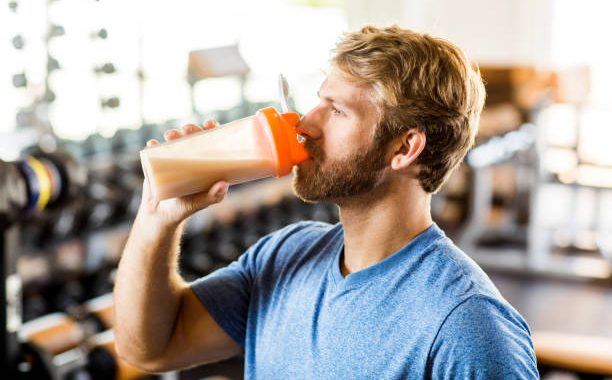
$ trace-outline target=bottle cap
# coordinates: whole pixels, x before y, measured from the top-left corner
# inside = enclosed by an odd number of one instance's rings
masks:
[[[257,111],[256,115],[263,123],[268,125],[275,145],[276,161],[276,176],[278,177],[286,175],[290,173],[293,166],[305,161],[309,156],[304,147],[303,139],[296,131],[296,127],[300,121],[300,116],[294,112],[290,112],[279,114],[274,107],[267,107]]]

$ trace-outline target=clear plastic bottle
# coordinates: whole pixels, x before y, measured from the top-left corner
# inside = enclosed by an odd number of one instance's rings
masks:
[[[307,159],[308,155],[298,134],[295,129],[300,119],[297,113],[291,112],[279,114],[272,106],[258,110],[256,114],[212,129],[199,132],[171,141],[146,148],[140,152],[142,166],[154,198],[160,200],[186,195],[207,190],[217,181],[226,180],[231,184],[235,184],[272,176],[280,177],[290,173],[292,167]]]

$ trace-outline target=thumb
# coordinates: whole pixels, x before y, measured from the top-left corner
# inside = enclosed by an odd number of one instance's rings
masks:
[[[191,197],[188,202],[192,204],[193,209],[199,210],[213,204],[221,202],[224,198],[228,191],[229,185],[228,181],[219,181],[210,188],[208,192],[204,192],[195,194],[189,197]]]

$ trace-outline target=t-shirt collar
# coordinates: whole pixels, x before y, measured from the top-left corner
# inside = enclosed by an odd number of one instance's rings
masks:
[[[379,277],[396,267],[406,260],[418,260],[418,253],[425,251],[433,242],[445,236],[444,232],[438,227],[436,223],[433,224],[396,252],[370,267],[348,275],[345,278],[340,271],[340,261],[344,247],[344,234],[341,224],[336,225],[338,228],[336,239],[337,243],[335,249],[330,272],[335,284],[344,288],[353,288],[364,284],[374,278]]]

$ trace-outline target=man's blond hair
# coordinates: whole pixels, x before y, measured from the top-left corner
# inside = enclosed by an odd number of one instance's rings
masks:
[[[474,141],[485,97],[485,90],[478,68],[469,61],[461,50],[449,41],[397,27],[381,28],[366,26],[359,31],[346,34],[338,43],[331,60],[332,66],[338,69],[349,79],[361,85],[369,85],[374,91],[374,99],[379,113],[378,140],[387,143],[404,132],[414,128],[426,134],[426,145],[416,162],[419,166],[418,180],[425,191],[431,193],[436,192],[462,160]]]

